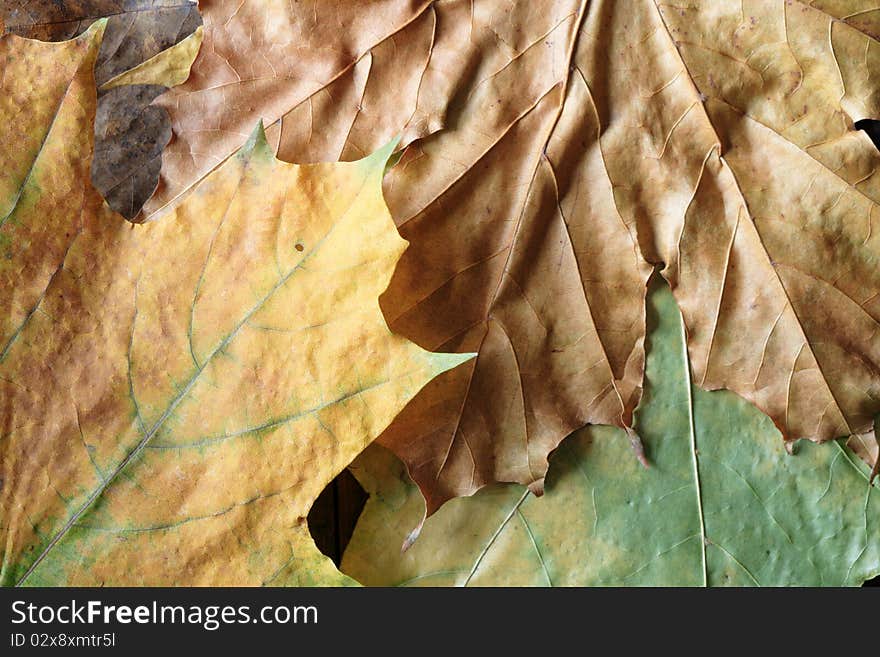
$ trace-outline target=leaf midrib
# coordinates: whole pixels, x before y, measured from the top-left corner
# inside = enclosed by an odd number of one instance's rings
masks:
[[[748,224],[752,226],[761,246],[761,250],[769,262],[774,273],[774,277],[788,304],[805,344],[817,366],[821,379],[839,414],[849,432],[853,433],[848,420],[839,403],[828,379],[825,375],[821,363],[814,350],[812,342],[805,329],[779,273],[774,265],[769,252],[764,244],[763,237],[757,227],[747,201],[734,171],[722,153],[721,148],[722,141],[716,130],[697,86],[685,61],[683,56],[679,50],[656,0],[649,0],[654,7],[668,40],[697,96],[702,114],[706,123],[716,137],[716,144],[712,148],[718,148],[719,154],[719,159],[729,172],[735,183],[738,195],[747,214]],[[810,154],[800,149],[808,157],[816,161]],[[849,184],[850,188],[855,189],[853,185]]]
[[[687,394],[689,443],[692,459],[695,493],[700,532],[699,536],[701,552],[701,569],[702,581],[701,586],[708,587],[708,574],[706,550],[707,546],[707,539],[704,514],[695,421],[695,413],[693,387],[690,364],[687,349],[687,336],[683,317],[679,310],[678,317],[680,326],[682,367]]]

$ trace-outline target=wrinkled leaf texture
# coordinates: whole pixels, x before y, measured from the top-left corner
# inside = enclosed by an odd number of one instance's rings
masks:
[[[54,44],[7,36],[0,39],[0,305],[5,309],[0,320],[0,583],[7,585],[172,585],[340,584],[348,582],[314,546],[305,519],[316,496],[385,426],[429,379],[469,357],[459,354],[432,354],[389,331],[377,301],[406,245],[397,233],[380,191],[390,147],[354,163],[298,166],[276,160],[260,127],[240,150],[194,188],[188,198],[161,222],[134,226],[110,210],[88,179],[96,99],[93,67],[104,28],[103,21],[75,40]]]

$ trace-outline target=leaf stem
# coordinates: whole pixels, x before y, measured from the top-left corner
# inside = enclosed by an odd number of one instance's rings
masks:
[[[682,346],[682,356],[686,374],[686,380],[688,404],[688,411],[689,429],[691,442],[692,460],[695,484],[697,505],[700,527],[700,536],[702,575],[702,587],[708,587],[708,575],[706,549],[708,540],[706,535],[699,468],[697,441],[695,428],[692,377],[687,348],[687,336],[683,318],[679,313],[680,319]]]

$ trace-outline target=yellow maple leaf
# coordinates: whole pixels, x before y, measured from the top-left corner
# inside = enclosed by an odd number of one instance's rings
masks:
[[[97,24],[77,40],[52,45],[10,36],[0,39],[0,131],[0,303],[4,309],[0,331],[0,536],[3,584],[220,585],[340,583],[346,581],[313,545],[304,518],[323,487],[371,441],[427,381],[471,356],[430,353],[390,332],[377,303],[406,244],[398,235],[382,197],[381,181],[391,146],[355,163],[299,166],[276,160],[260,126],[244,146],[193,189],[184,203],[161,221],[134,226],[110,211],[88,181],[96,96],[92,68],[104,26]]]

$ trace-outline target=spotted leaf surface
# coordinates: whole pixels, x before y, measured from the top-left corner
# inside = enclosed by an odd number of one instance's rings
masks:
[[[299,166],[276,160],[260,126],[240,150],[193,189],[185,202],[161,222],[134,226],[110,210],[89,182],[95,95],[92,66],[104,27],[100,23],[75,41],[51,44],[9,36],[0,40],[3,88],[0,122],[9,132],[3,142],[0,187],[0,304],[4,308],[0,345],[0,539],[4,585],[184,585],[335,584],[348,582],[314,546],[304,520],[312,503],[327,483],[373,440],[427,381],[470,356],[433,354],[390,332],[377,303],[406,244],[398,235],[382,197],[381,183],[390,147],[354,163]]]

